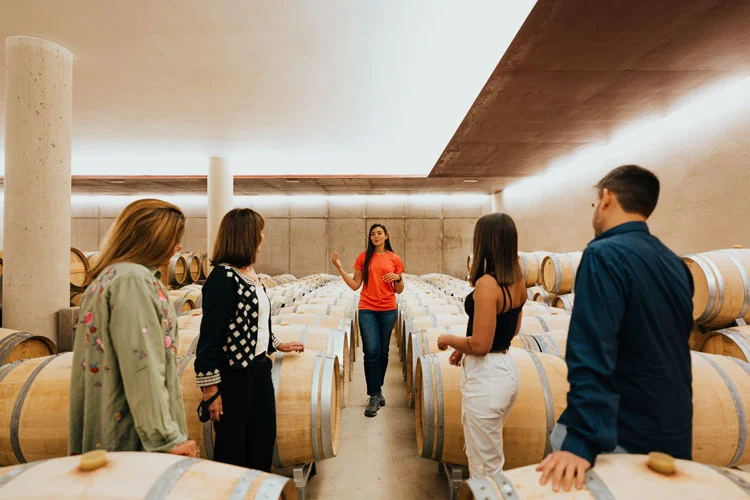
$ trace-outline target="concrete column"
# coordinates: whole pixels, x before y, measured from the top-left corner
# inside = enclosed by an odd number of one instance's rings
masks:
[[[208,176],[207,224],[207,251],[210,258],[213,254],[213,249],[217,233],[222,219],[225,214],[233,209],[233,177],[231,169],[225,159],[213,157],[210,161]]]
[[[72,54],[66,49],[48,41],[31,37],[11,37],[6,40],[6,105],[4,226],[3,313],[3,326],[40,334],[57,341],[57,311],[68,306],[70,294],[71,194]]]

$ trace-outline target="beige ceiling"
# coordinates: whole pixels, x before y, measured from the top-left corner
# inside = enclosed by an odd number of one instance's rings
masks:
[[[33,35],[61,44],[74,53],[74,102],[73,175],[113,174],[206,175],[209,156],[227,157],[238,175],[427,175],[534,4],[534,0],[499,2],[495,0],[377,0],[0,0],[0,41],[11,35]],[[4,99],[4,81],[0,81],[0,99]],[[0,117],[4,116],[4,102],[0,102]]]
[[[715,0],[540,0],[528,18],[451,140],[431,173],[432,177],[528,176],[540,173],[554,161],[591,142],[606,143],[615,132],[645,117],[666,115],[676,103],[702,87],[750,73],[750,2]]]
[[[0,37],[24,33],[52,39],[75,52],[74,148],[110,154],[128,148],[148,156],[176,150],[202,158],[258,151],[260,160],[238,161],[240,170],[263,178],[236,178],[237,194],[269,193],[496,192],[518,179],[543,171],[551,162],[588,143],[607,141],[615,132],[647,115],[666,114],[682,98],[717,81],[750,73],[750,2],[742,0],[539,0],[510,45],[492,29],[504,16],[490,13],[490,9],[525,2],[445,2],[385,0],[377,3],[342,0],[284,2],[212,1],[53,1],[1,0]],[[169,173],[190,175],[180,178],[137,178],[116,185],[106,178],[73,177],[74,193],[204,193],[206,180],[176,160]],[[288,184],[277,168],[300,164],[316,177]],[[327,165],[334,165],[346,175],[322,176]],[[412,178],[415,170],[426,172],[435,166],[428,178]]]

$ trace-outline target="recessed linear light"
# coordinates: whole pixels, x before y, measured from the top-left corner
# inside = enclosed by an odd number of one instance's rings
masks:
[[[300,180],[298,179],[285,179],[285,182],[288,183],[292,184],[296,184],[300,183]]]
[[[115,179],[113,180],[108,180],[109,183],[114,184],[125,184],[125,180],[119,179]]]
[[[478,179],[464,179],[463,182],[466,183],[477,183],[478,181]]]

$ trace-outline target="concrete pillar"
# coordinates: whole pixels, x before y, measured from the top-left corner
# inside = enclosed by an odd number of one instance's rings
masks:
[[[3,326],[40,334],[57,342],[57,311],[69,306],[70,289],[71,195],[72,54],[66,49],[53,43],[33,37],[11,37],[6,40],[6,109],[3,286]]]
[[[207,251],[210,258],[213,254],[213,248],[220,224],[223,217],[226,213],[233,209],[233,177],[231,169],[225,159],[213,157],[210,161],[208,176],[207,224]]]

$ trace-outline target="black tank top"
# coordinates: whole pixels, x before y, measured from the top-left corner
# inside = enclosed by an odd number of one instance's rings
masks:
[[[513,309],[512,297],[507,285],[500,285],[503,295],[505,303],[510,304],[510,309],[497,315],[495,332],[492,346],[490,352],[497,352],[504,351],[508,349],[515,334],[519,317],[521,313],[523,304],[519,307]],[[474,307],[473,290],[465,299],[465,311],[469,317],[466,336],[471,338],[473,331]]]

